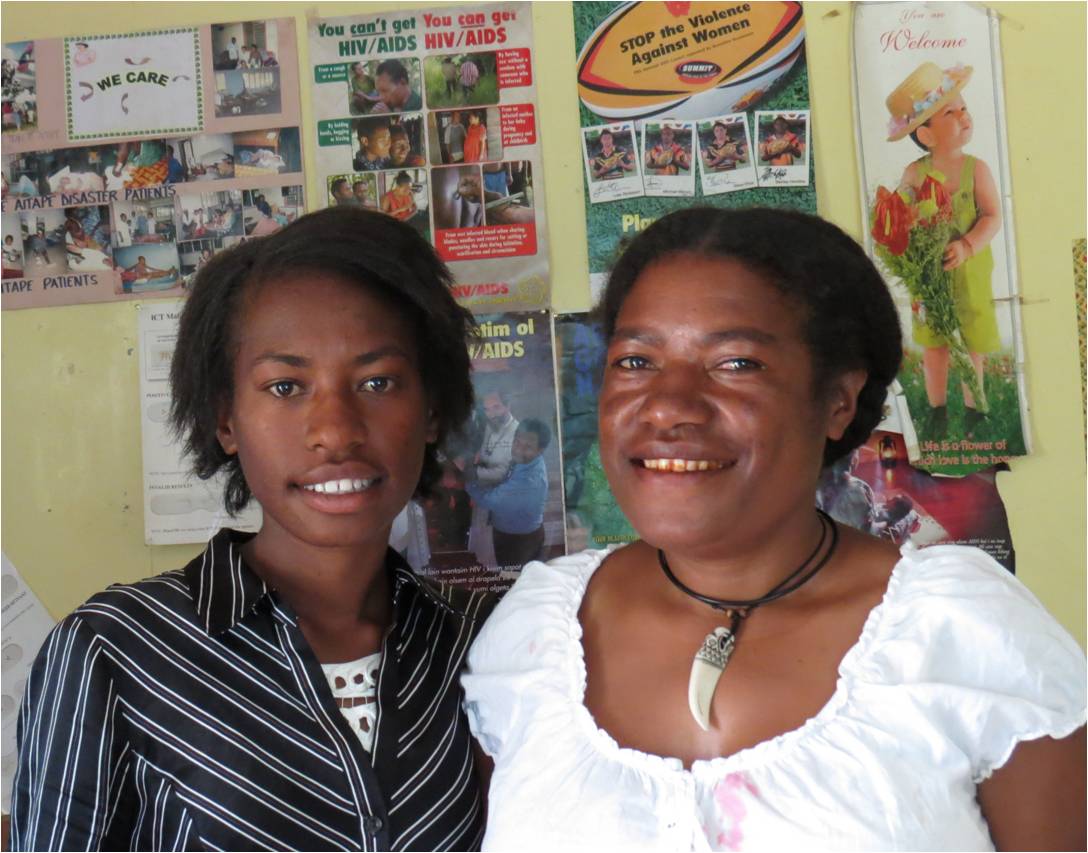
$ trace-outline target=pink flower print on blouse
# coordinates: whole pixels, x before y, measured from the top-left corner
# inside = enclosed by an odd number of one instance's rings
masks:
[[[738,772],[727,775],[713,789],[714,799],[718,805],[721,818],[721,827],[716,839],[718,845],[723,849],[733,851],[740,850],[743,839],[742,824],[747,812],[742,794],[746,790],[750,795],[759,796],[758,787],[748,777],[746,773]]]

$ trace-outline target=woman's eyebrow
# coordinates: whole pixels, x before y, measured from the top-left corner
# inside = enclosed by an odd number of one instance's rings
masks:
[[[662,345],[664,339],[661,335],[648,330],[635,327],[616,328],[611,337],[611,341],[620,341],[641,343],[651,346],[658,346]]]
[[[702,337],[701,342],[705,345],[710,345],[735,341],[746,341],[763,344],[772,344],[777,342],[778,338],[771,333],[756,327],[742,326],[708,332]],[[665,337],[656,332],[635,327],[616,329],[612,336],[612,341],[621,341],[641,343],[650,346],[662,346],[665,341]]]
[[[703,343],[710,344],[728,342],[740,340],[764,344],[772,344],[777,342],[778,338],[771,333],[756,327],[744,326],[710,332],[703,336]]]
[[[354,357],[353,362],[357,365],[365,365],[384,358],[391,357],[401,358],[411,360],[411,355],[401,347],[395,344],[390,344],[360,354]],[[311,358],[287,352],[267,351],[254,358],[252,362],[253,366],[268,362],[279,363],[294,367],[305,367],[311,364]]]

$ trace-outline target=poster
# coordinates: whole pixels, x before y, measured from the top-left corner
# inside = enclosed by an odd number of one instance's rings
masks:
[[[992,468],[959,478],[937,477],[911,467],[902,435],[878,430],[856,451],[823,471],[817,493],[817,504],[838,521],[899,545],[909,541],[919,547],[936,544],[956,544],[979,547],[1010,571],[1015,571],[1015,557],[1006,512],[996,486],[996,472]]]
[[[555,316],[555,343],[557,355],[560,417],[561,421],[567,544],[569,554],[589,548],[602,548],[612,544],[634,541],[638,537],[612,496],[601,462],[598,441],[598,403],[606,346],[599,325],[591,321],[589,313],[570,313]]]
[[[928,471],[962,476],[1028,453],[1020,310],[1006,141],[997,17],[976,4],[872,3],[854,7],[854,72],[864,213],[870,228],[867,242],[895,296],[904,330],[905,360],[899,377],[920,446],[911,463]]]
[[[0,769],[2,773],[2,793],[0,801],[5,816],[10,812],[13,777],[17,766],[17,720],[27,678],[40,648],[55,623],[33,591],[26,586],[19,572],[6,555],[2,555],[2,574],[0,578],[3,624],[1,648],[3,689],[0,704],[2,708],[2,747],[0,751]]]
[[[253,500],[238,516],[231,517],[226,512],[223,501],[224,477],[202,480],[192,473],[190,462],[182,453],[169,425],[170,394],[169,373],[177,335],[177,327],[184,300],[151,301],[138,307],[140,413],[143,466],[143,499],[145,542],[150,545],[205,543],[223,526],[243,531],[258,531],[261,523],[260,507]]]
[[[584,173],[591,295],[597,299],[620,244],[672,210],[693,206],[785,206],[816,213],[816,203],[803,12],[800,3],[582,2],[573,5]]]
[[[146,32],[17,42],[3,45],[2,279],[0,304],[6,309],[182,295],[191,276],[216,252],[249,238],[271,233],[304,213],[296,42],[292,18],[253,20]]]
[[[540,308],[549,305],[548,250],[533,57],[532,16],[530,4],[510,2],[312,20],[309,31],[317,170],[320,184],[317,206],[352,205],[382,211],[412,225],[431,242],[455,275],[455,297],[473,310],[488,311]]]
[[[410,523],[424,523],[429,557],[420,572],[463,587],[503,591],[515,581],[523,564],[532,559],[547,560],[565,553],[560,441],[557,426],[551,324],[548,312],[510,312],[478,317],[480,338],[470,346],[476,404],[472,415],[459,431],[447,437],[439,453],[444,473],[431,498],[413,502],[408,511]]]

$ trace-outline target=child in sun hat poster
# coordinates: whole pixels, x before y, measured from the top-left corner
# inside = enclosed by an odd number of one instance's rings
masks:
[[[855,11],[855,81],[863,199],[868,245],[897,299],[904,331],[904,363],[899,377],[918,439],[916,466],[935,473],[961,475],[996,465],[1028,452],[1019,308],[1001,89],[1001,72],[996,18],[968,3],[920,4],[867,4]]]

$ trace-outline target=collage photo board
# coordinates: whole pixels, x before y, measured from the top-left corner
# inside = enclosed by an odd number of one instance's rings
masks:
[[[2,305],[4,309],[51,306],[183,295],[193,274],[217,252],[252,237],[274,232],[305,212],[295,25],[292,18],[270,18],[121,34],[44,39],[3,44]]]

